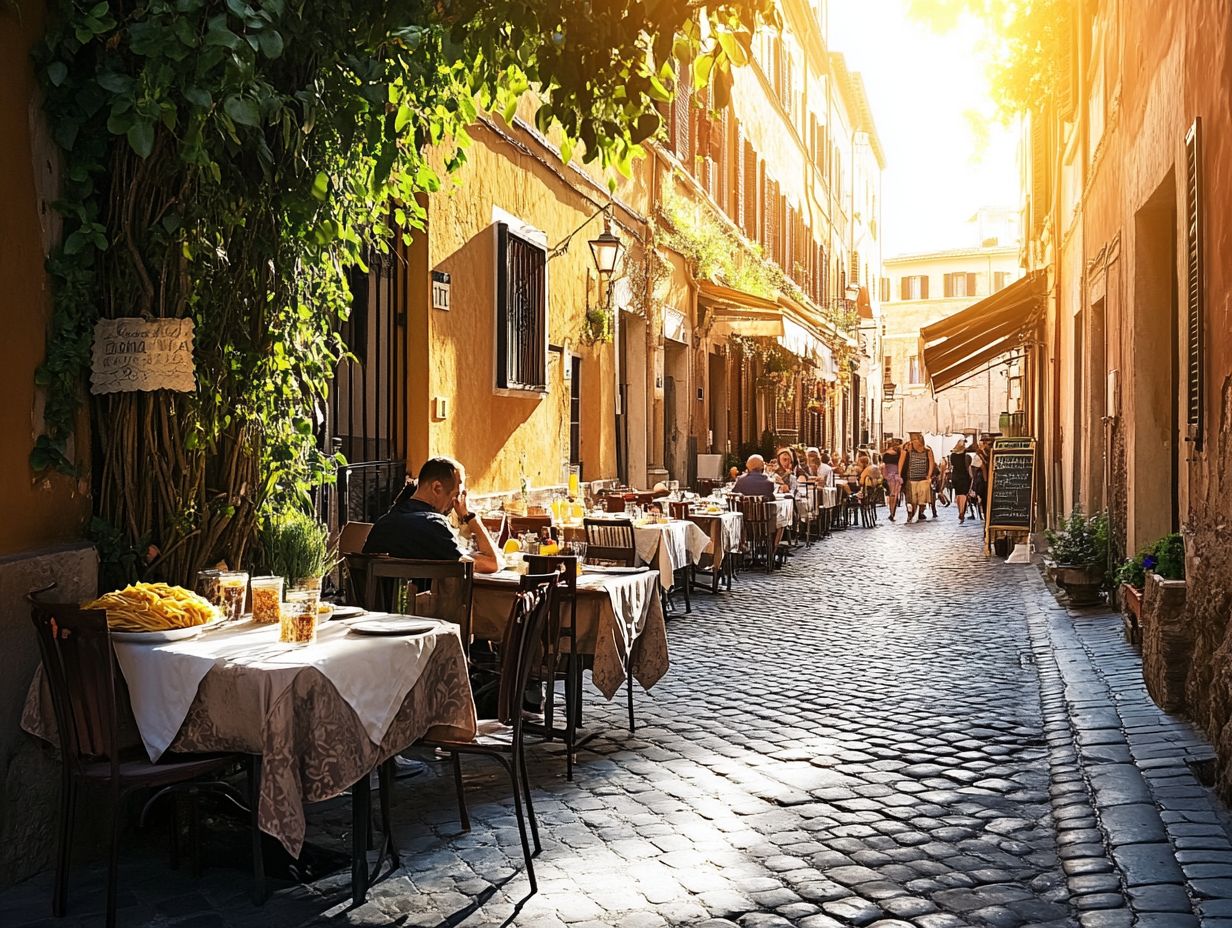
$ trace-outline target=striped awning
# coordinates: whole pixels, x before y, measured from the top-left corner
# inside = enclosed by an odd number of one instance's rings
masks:
[[[965,309],[920,330],[920,353],[933,391],[938,392],[954,385],[980,368],[1020,347],[1043,319],[1047,284],[1045,272],[1036,271]]]

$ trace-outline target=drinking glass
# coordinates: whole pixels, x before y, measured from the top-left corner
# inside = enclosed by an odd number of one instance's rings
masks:
[[[580,495],[580,465],[570,465],[568,476],[568,496],[575,499]]]
[[[221,594],[221,605],[224,621],[238,621],[242,616],[245,610],[247,588],[249,580],[248,572],[236,571],[220,572],[219,579]]]
[[[317,635],[317,616],[320,594],[319,589],[297,588],[288,591],[286,605],[281,614],[280,629],[280,642],[296,645],[307,645],[315,642]]]
[[[220,578],[223,571],[216,569],[204,569],[198,571],[196,576],[195,591],[213,605],[221,607],[223,605]]]

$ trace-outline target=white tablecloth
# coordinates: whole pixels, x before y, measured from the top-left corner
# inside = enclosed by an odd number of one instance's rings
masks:
[[[666,523],[635,527],[635,542],[641,561],[657,570],[666,584],[670,584],[675,571],[699,562],[709,543],[709,537],[693,522],[686,520],[673,520]]]
[[[775,523],[777,528],[785,528],[791,526],[794,520],[795,510],[795,501],[792,497],[776,498],[773,502],[776,509],[776,521]]]
[[[352,708],[373,743],[379,744],[406,696],[418,680],[441,634],[458,635],[457,626],[443,622],[430,634],[401,637],[375,637],[349,634],[344,621],[321,623],[316,644],[298,647],[278,642],[279,625],[255,625],[250,622],[206,632],[198,638],[155,645],[115,641],[115,652],[130,693],[134,716],[151,761],[156,761],[174,740],[195,697],[201,680],[216,666],[229,665],[265,675],[264,704],[253,710],[266,712],[305,667],[315,668],[334,685],[342,699]],[[369,613],[363,619],[380,618],[383,613]]]

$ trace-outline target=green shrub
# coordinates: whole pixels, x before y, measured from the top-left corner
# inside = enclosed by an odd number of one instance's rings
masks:
[[[1144,547],[1133,558],[1125,559],[1118,568],[1114,578],[1118,583],[1126,583],[1141,589],[1145,586],[1145,579],[1148,572],[1156,573],[1164,580],[1185,580],[1185,557],[1183,537],[1178,533],[1171,533]]]
[[[1053,559],[1058,565],[1080,567],[1095,571],[1106,571],[1108,554],[1108,520],[1106,512],[1087,517],[1080,509],[1075,509],[1056,531],[1048,530],[1045,534]]]
[[[336,548],[331,545],[327,528],[310,515],[295,509],[289,509],[269,517],[263,524],[261,530],[261,543],[264,567],[273,575],[282,576],[289,585],[307,579],[322,577],[336,566],[338,559]]]

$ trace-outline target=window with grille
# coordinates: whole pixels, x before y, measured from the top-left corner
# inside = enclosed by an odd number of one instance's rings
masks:
[[[1186,381],[1187,422],[1190,438],[1201,448],[1203,434],[1204,328],[1205,303],[1204,296],[1204,256],[1202,204],[1202,133],[1201,120],[1197,117],[1187,133],[1185,140],[1186,166],[1186,294],[1187,314]]]
[[[959,297],[972,297],[976,295],[976,273],[955,272],[944,274],[944,289],[946,298]]]
[[[913,275],[900,278],[900,300],[919,300],[928,298],[928,275]]]
[[[498,223],[497,338],[497,388],[542,392],[546,391],[547,315],[547,284],[546,253],[543,248],[514,234],[506,223]]]

